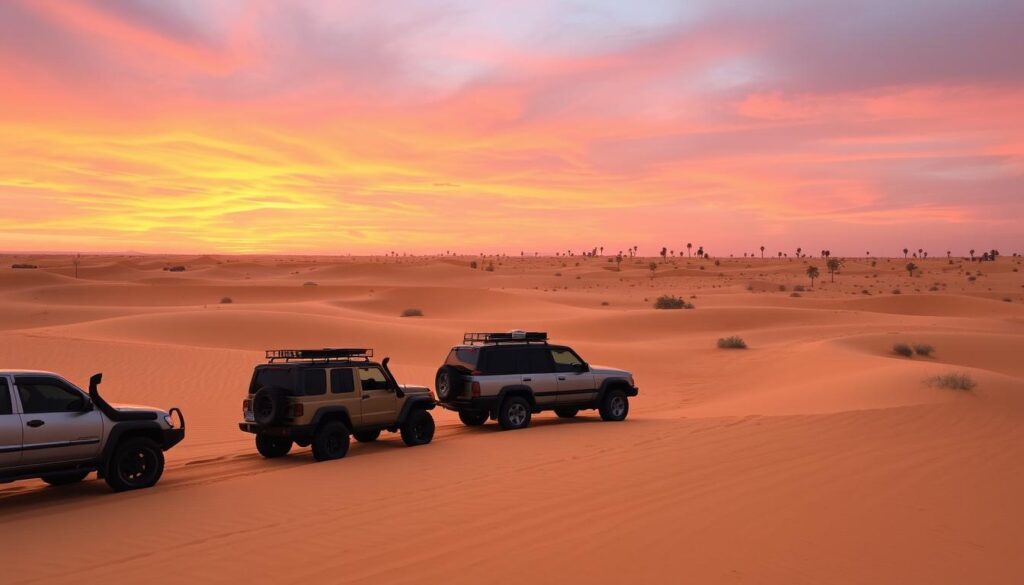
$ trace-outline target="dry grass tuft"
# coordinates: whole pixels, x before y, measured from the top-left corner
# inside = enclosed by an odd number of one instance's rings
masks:
[[[717,343],[717,347],[724,349],[747,349],[747,344],[743,339],[737,336],[729,336],[731,337],[720,338]]]

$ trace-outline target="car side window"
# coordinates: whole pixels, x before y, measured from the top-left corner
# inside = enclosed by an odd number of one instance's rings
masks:
[[[512,348],[495,348],[488,351],[485,360],[484,370],[487,375],[507,375],[516,374],[520,373],[517,352]]]
[[[303,373],[303,384],[304,394],[308,396],[321,395],[326,394],[326,370],[319,368],[314,369],[306,369]]]
[[[68,412],[79,412],[84,404],[84,396],[78,391],[58,380],[45,378],[17,378],[16,383],[24,414],[34,414]]]
[[[555,366],[557,372],[572,372],[579,371],[583,364],[582,360],[571,351],[567,349],[552,349],[551,354],[554,360]]]
[[[550,354],[542,348],[523,348],[518,351],[519,357],[520,374],[532,374],[551,373],[555,371],[552,363]]]
[[[0,377],[0,415],[9,415],[13,413],[12,397],[11,396],[8,382],[6,378]]]
[[[340,368],[331,370],[331,390],[333,394],[346,393],[350,393],[354,392],[354,387],[353,374],[351,368]]]
[[[376,367],[360,367],[358,370],[362,390],[385,390],[390,388],[386,377],[381,369]]]

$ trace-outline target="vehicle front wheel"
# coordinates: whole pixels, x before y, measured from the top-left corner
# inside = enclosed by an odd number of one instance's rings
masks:
[[[467,426],[480,426],[486,423],[489,418],[489,413],[485,411],[481,412],[473,411],[459,411],[458,415],[462,423]]]
[[[350,441],[348,430],[344,424],[333,420],[324,424],[316,433],[312,442],[312,448],[313,456],[316,461],[325,461],[343,458],[347,453]]]
[[[160,446],[152,440],[144,437],[139,437],[126,440],[117,446],[112,457],[108,463],[108,467],[105,478],[109,486],[116,491],[123,491],[153,487],[159,480],[164,468],[164,457]]]
[[[531,406],[525,398],[514,396],[504,401],[499,409],[498,417],[499,425],[506,430],[513,430],[527,427],[530,423],[532,412]]]
[[[359,431],[354,431],[353,435],[357,441],[364,443],[376,441],[382,432],[378,429],[373,430]]]
[[[78,471],[76,472],[55,473],[41,476],[42,481],[50,485],[55,487],[68,485],[81,482],[88,476],[89,472],[87,471]]]
[[[407,419],[403,424],[400,430],[402,441],[409,447],[431,443],[435,430],[435,426],[433,418],[429,412],[423,409],[417,409],[410,413]]]
[[[603,421],[622,421],[627,417],[629,409],[628,399],[625,393],[620,390],[614,390],[607,393],[602,401],[599,411]]]
[[[259,453],[266,458],[277,458],[287,455],[293,446],[293,441],[287,438],[260,433],[256,435],[256,446]]]
[[[555,411],[556,415],[561,418],[574,418],[577,414],[579,410],[575,408],[556,408]]]

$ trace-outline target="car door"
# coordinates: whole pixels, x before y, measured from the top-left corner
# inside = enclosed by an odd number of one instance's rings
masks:
[[[19,465],[22,457],[22,424],[20,415],[15,411],[10,381],[6,375],[0,375],[0,469],[15,467]]]
[[[362,426],[388,425],[394,422],[396,418],[397,393],[387,377],[379,366],[362,366],[357,368],[358,377],[360,382],[361,398]]]
[[[588,365],[574,352],[568,348],[554,347],[549,350],[556,370],[558,389],[558,403],[565,405],[589,402],[596,399],[597,391],[595,387],[595,378]]]
[[[103,422],[100,412],[93,407],[83,392],[62,379],[46,376],[17,376],[14,380],[22,411],[21,415],[23,439],[22,465],[29,465],[95,459],[99,454]]]
[[[523,384],[528,386],[532,389],[537,405],[542,407],[555,405],[557,400],[558,388],[557,378],[551,356],[546,347],[522,346],[517,349],[518,360]]]
[[[362,426],[362,407],[361,392],[356,392],[356,375],[353,368],[335,368],[330,371],[331,393],[329,401],[333,405],[344,406],[348,411],[352,424],[356,426]]]

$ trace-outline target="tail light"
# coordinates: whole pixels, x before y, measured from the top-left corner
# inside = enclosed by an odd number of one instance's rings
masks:
[[[292,405],[291,410],[291,418],[299,418],[303,416],[304,412],[304,407],[302,403],[297,403]]]
[[[471,387],[471,393],[473,397],[477,397],[481,396],[481,387],[479,382],[473,380]]]
[[[252,402],[250,399],[247,399],[243,400],[243,412],[250,411],[251,411],[251,406]]]

